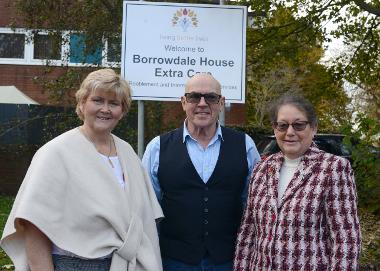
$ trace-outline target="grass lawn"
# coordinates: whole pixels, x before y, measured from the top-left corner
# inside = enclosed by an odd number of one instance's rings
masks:
[[[380,270],[380,218],[372,215],[368,213],[364,210],[359,210],[363,241],[362,239],[362,243],[361,264],[364,267],[359,270],[370,270],[375,271]],[[8,215],[10,211],[12,206],[13,198],[9,197],[0,196],[0,230],[1,236]],[[12,263],[5,253],[0,249],[0,271],[5,271],[14,270]]]

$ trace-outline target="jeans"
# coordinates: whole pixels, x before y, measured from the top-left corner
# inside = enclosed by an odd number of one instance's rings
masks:
[[[58,255],[52,254],[55,271],[109,271],[111,263],[111,258],[99,259],[84,259],[73,257],[61,255]]]
[[[204,257],[200,263],[196,265],[187,264],[170,258],[166,258],[164,257],[162,258],[163,266],[163,271],[232,271],[233,267],[233,265],[232,261],[230,262],[215,265],[211,260],[209,257]]]

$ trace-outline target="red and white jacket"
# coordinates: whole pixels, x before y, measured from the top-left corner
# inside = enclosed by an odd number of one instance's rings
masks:
[[[247,204],[238,235],[234,263],[234,271],[275,270],[357,270],[361,241],[360,229],[357,211],[357,202],[356,189],[352,170],[349,161],[343,158],[321,151],[313,144],[303,156],[293,177],[280,201],[277,201],[277,191],[280,174],[280,170],[284,160],[284,156],[281,152],[274,154],[257,164],[252,175]]]

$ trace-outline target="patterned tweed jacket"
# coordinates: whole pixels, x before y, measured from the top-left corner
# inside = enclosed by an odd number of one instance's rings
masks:
[[[238,236],[234,262],[234,271],[275,270],[357,270],[361,239],[359,223],[357,212],[357,199],[353,174],[349,161],[343,158],[321,151],[313,144],[304,155],[293,177],[280,201],[277,201],[277,190],[281,167],[285,156],[280,152],[275,154],[262,161],[255,167],[250,185],[247,205]]]

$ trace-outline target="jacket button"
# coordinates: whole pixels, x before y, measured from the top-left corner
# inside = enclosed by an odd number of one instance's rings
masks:
[[[208,197],[204,197],[204,201],[207,202],[208,201]]]
[[[205,187],[205,191],[208,191],[210,189],[207,187]]]
[[[208,236],[209,233],[207,231],[203,234],[206,236]]]

